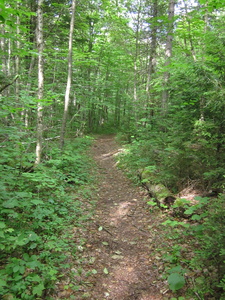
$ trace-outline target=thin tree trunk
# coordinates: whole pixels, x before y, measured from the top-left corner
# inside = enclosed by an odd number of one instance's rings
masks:
[[[12,48],[11,50],[12,45],[11,43],[11,39],[8,39],[8,48],[7,53],[8,51],[7,64],[7,75],[10,76],[11,74],[11,56]]]
[[[138,109],[137,110],[138,102],[137,104],[138,99],[137,94],[137,86],[138,86],[137,82],[138,70],[137,68],[138,60],[140,52],[139,46],[140,40],[139,41],[140,37],[140,20],[141,16],[142,2],[140,1],[138,2],[137,21],[135,39],[135,48],[134,67],[134,84],[133,89],[134,107],[134,112],[135,118],[137,113],[136,113]]]
[[[43,97],[44,81],[43,59],[43,44],[44,46],[43,37],[43,0],[38,0],[37,17],[37,38],[38,60],[38,99],[39,101],[37,107],[37,137],[36,152],[36,156],[35,165],[38,165],[41,161],[42,146],[43,132],[43,108],[42,101]]]
[[[157,46],[157,28],[158,26],[156,20],[158,12],[158,0],[154,0],[153,4],[152,13],[152,22],[153,24],[151,30],[151,41],[149,57],[148,71],[147,78],[146,91],[148,95],[148,99],[150,98],[149,95],[150,85],[152,74],[154,73],[155,69],[156,50]]]
[[[7,75],[7,66],[6,49],[6,43],[7,43],[6,39],[5,35],[6,37],[5,27],[2,26],[1,28],[0,26],[1,30],[1,36],[3,37],[0,37],[0,48],[2,53],[1,57],[2,63],[2,71],[5,75],[6,77]]]
[[[158,25],[156,21],[156,20],[158,13],[158,0],[154,0],[153,2],[152,11],[151,34],[150,36],[151,40],[149,54],[149,59],[147,67],[147,73],[146,92],[147,98],[146,109],[146,113],[147,117],[149,117],[153,115],[153,110],[152,106],[153,102],[153,94],[151,90],[151,83],[152,77],[155,72],[156,59],[157,39],[157,29]]]
[[[184,0],[185,15],[186,13],[185,20],[187,22],[188,28],[187,28],[189,40],[191,53],[194,61],[196,62],[196,55],[193,43],[193,41],[191,33],[191,25],[190,18],[188,16],[188,7],[186,2]]]
[[[61,128],[60,141],[60,149],[62,150],[64,146],[64,142],[66,129],[66,126],[68,111],[70,99],[70,95],[72,76],[72,52],[73,38],[74,26],[75,20],[75,16],[76,0],[72,0],[71,15],[70,29],[69,38],[68,57],[68,73],[66,90],[65,95],[64,111],[63,116],[62,124]]]
[[[20,66],[20,58],[19,54],[17,54],[15,60],[15,68],[16,74],[19,74]],[[16,87],[15,91],[16,95],[16,100],[18,104],[19,101],[19,90],[20,92],[19,87],[20,85],[19,78],[16,82]],[[20,19],[18,15],[16,19],[17,20],[16,23],[17,27],[16,29],[17,37],[21,36],[20,35]],[[16,42],[16,45],[17,51],[21,48],[21,44],[19,38]],[[18,11],[20,7],[19,5],[20,5],[18,2],[17,7]]]
[[[165,65],[166,69],[169,66],[172,55],[172,51],[173,33],[173,25],[174,13],[176,1],[174,0],[170,0],[169,4],[168,17],[168,27],[166,45],[165,50],[165,54],[166,58]],[[167,69],[164,73],[163,84],[162,103],[162,115],[166,115],[168,110],[168,99],[169,97],[168,86],[170,75],[170,73]]]

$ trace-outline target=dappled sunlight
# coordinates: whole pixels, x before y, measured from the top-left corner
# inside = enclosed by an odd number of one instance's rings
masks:
[[[125,201],[118,204],[115,204],[115,207],[112,208],[112,210],[109,215],[111,218],[110,223],[116,225],[120,222],[120,220],[127,216],[129,211],[130,211],[135,204],[133,201],[133,203],[129,201]],[[133,200],[137,201],[136,199]]]
[[[107,153],[105,153],[100,156],[102,160],[103,159],[104,160],[110,158],[111,156],[115,156],[125,151],[123,150],[125,149],[118,149],[118,150]]]
[[[110,274],[112,275],[105,281],[105,285],[107,289],[107,293],[106,291],[104,295],[109,297],[107,298],[116,300],[121,299],[128,299],[127,295],[129,295],[129,299],[148,300],[161,300],[162,298],[161,294],[149,295],[145,294],[143,287],[139,288],[140,284],[139,284],[142,279],[142,274],[139,268],[140,263],[139,258],[135,256],[131,256],[127,255],[124,259],[123,262],[113,267],[113,269]],[[151,274],[148,275],[151,280]],[[151,285],[150,279],[148,284]],[[146,285],[146,290],[148,288]]]
[[[121,297],[129,291],[129,288],[130,284],[139,282],[138,281],[138,277],[135,271],[135,267],[134,264],[128,264],[124,266],[120,265],[116,267],[114,271],[112,271],[111,276],[114,279],[107,284],[107,288],[110,293],[110,296],[115,298],[116,297],[121,296]],[[122,286],[121,282],[123,282]]]
[[[195,200],[195,197],[200,196],[202,196],[204,192],[203,189],[199,189],[197,186],[199,185],[199,182],[197,181],[189,181],[187,187],[181,190],[177,196],[182,199],[185,199],[189,201],[194,204],[195,203],[199,202]]]

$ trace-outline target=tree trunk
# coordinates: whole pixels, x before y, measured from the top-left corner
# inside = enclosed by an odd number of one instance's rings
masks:
[[[43,130],[43,107],[42,102],[43,96],[44,80],[43,59],[43,48],[44,44],[43,37],[43,0],[38,0],[37,17],[37,38],[38,60],[38,99],[39,101],[37,107],[37,139],[36,152],[36,156],[35,165],[38,165],[41,161],[42,146]]]
[[[172,56],[172,52],[173,32],[173,24],[175,5],[176,4],[175,0],[170,0],[169,4],[168,17],[168,26],[166,44],[165,51],[165,55],[166,59],[165,64],[166,69],[164,73],[163,84],[162,103],[162,115],[166,115],[168,110],[168,99],[169,97],[168,86],[170,75],[170,73],[167,68],[168,68]]]
[[[63,150],[64,144],[65,134],[66,130],[66,126],[68,111],[70,99],[70,95],[72,76],[72,52],[73,36],[74,28],[75,16],[76,0],[72,0],[71,15],[70,30],[69,37],[68,56],[68,73],[66,90],[65,95],[64,111],[63,116],[62,124],[61,128],[60,141],[60,149]]]
[[[158,0],[154,0],[152,9],[152,13],[151,38],[150,50],[149,57],[148,70],[147,79],[146,90],[148,97],[148,101],[150,98],[150,84],[152,75],[155,71],[156,50],[157,46],[157,28],[158,26],[156,20],[158,13]]]
[[[196,62],[197,58],[196,60],[196,55],[194,47],[193,42],[191,31],[191,24],[190,19],[188,15],[188,7],[186,2],[184,1],[185,16],[185,20],[187,24],[187,29],[188,35],[190,46],[190,50],[194,61]]]
[[[153,102],[153,94],[151,90],[151,83],[152,77],[155,72],[156,59],[157,39],[157,30],[158,26],[156,18],[157,18],[158,14],[158,0],[154,0],[152,8],[151,29],[150,39],[151,39],[149,54],[149,59],[147,67],[147,72],[146,93],[147,97],[146,110],[146,116],[149,117],[153,115],[153,110],[152,106]]]
[[[135,47],[134,66],[134,83],[133,90],[134,108],[133,112],[135,116],[135,119],[137,114],[138,108],[138,101],[137,92],[138,84],[137,80],[138,74],[138,67],[137,69],[138,60],[140,52],[140,44],[139,46],[140,40],[140,29],[141,15],[142,3],[140,0],[138,3],[137,20],[137,22],[135,30],[136,30],[135,35]]]
[[[15,73],[18,74],[20,73],[20,67],[21,61],[20,63],[20,58],[19,54],[17,54],[15,60]],[[19,79],[17,79],[16,82],[16,86],[15,90],[16,98],[17,103],[19,103],[19,99],[20,85]],[[16,30],[17,36],[20,36],[20,20],[19,16],[17,16],[16,21]],[[18,51],[21,47],[20,39],[16,41],[16,47]],[[20,5],[18,2],[17,4],[17,8],[19,11],[20,7]]]

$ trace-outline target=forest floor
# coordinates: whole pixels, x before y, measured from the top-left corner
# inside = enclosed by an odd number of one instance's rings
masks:
[[[125,176],[121,170],[117,168],[115,157],[121,150],[118,144],[113,136],[101,136],[96,139],[91,151],[91,154],[96,162],[97,166],[97,176],[99,181],[98,198],[94,214],[86,229],[83,233],[86,241],[82,251],[82,270],[79,275],[82,288],[78,291],[73,293],[73,299],[106,300],[155,300],[170,299],[171,295],[166,282],[162,278],[161,274],[163,266],[160,262],[160,254],[158,257],[154,250],[162,245],[162,238],[158,227],[162,220],[159,214],[151,214],[150,209],[146,202],[147,195],[145,191],[135,185]]]

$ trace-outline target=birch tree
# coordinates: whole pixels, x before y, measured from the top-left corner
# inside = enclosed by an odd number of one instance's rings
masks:
[[[39,164],[41,160],[42,147],[43,129],[43,106],[42,101],[43,97],[44,79],[43,58],[43,49],[44,45],[43,38],[43,0],[38,0],[37,15],[37,29],[36,36],[37,40],[38,58],[38,95],[37,116],[37,137],[36,152],[36,156],[35,165]]]
[[[71,14],[70,29],[69,36],[68,55],[68,71],[67,84],[65,93],[65,97],[64,110],[62,124],[61,128],[60,141],[60,148],[62,151],[64,144],[65,134],[66,130],[66,126],[68,111],[70,99],[70,95],[72,76],[72,64],[73,36],[74,29],[75,17],[76,0],[72,0]]]
[[[164,77],[163,81],[164,81],[163,85],[162,102],[162,113],[164,116],[167,112],[168,108],[168,99],[169,95],[168,90],[168,84],[170,76],[170,72],[168,70],[168,66],[169,66],[172,55],[173,32],[173,25],[174,13],[176,1],[175,0],[171,0],[169,1],[168,18],[168,26],[166,43],[165,48],[165,57],[166,55],[165,67],[166,69],[164,73]]]
[[[153,102],[152,95],[151,86],[151,82],[154,72],[155,74],[156,60],[157,40],[157,30],[158,26],[157,22],[158,10],[158,0],[154,0],[152,4],[151,33],[150,37],[151,43],[150,41],[149,57],[147,69],[147,79],[146,86],[147,102],[147,106],[151,106]],[[151,114],[153,114],[153,110],[152,109]]]

